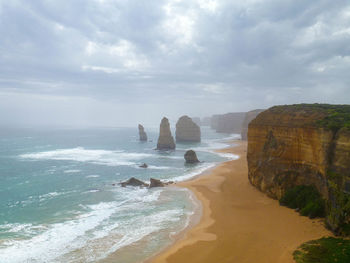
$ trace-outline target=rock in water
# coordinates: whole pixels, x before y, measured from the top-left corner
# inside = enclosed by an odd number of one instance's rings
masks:
[[[155,187],[164,187],[165,185],[164,183],[157,179],[151,178],[150,179],[150,186],[149,186],[150,188]]]
[[[122,182],[119,184],[123,187],[130,186],[135,186],[148,187],[148,184],[144,183],[144,182],[133,177],[130,178],[130,179],[124,182]]]
[[[200,142],[201,140],[201,133],[200,128],[192,119],[185,115],[181,117],[178,121],[176,125],[176,141],[179,142]]]
[[[147,141],[147,135],[145,131],[144,132],[144,127],[140,124],[138,125],[139,133],[139,140],[142,141]]]
[[[195,152],[196,151],[190,150],[189,150],[185,153],[184,157],[186,161],[186,163],[192,163],[190,164],[196,163],[200,162],[199,161]]]
[[[145,163],[144,163],[138,167],[142,168],[148,168],[148,165]]]
[[[161,120],[159,136],[157,146],[157,150],[168,150],[175,149],[175,144],[173,136],[171,135],[170,126],[168,119],[165,117]]]

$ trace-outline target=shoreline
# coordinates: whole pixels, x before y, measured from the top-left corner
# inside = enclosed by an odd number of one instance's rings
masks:
[[[178,187],[188,189],[193,199],[192,201],[196,207],[193,215],[191,215],[188,225],[183,229],[177,233],[171,236],[170,239],[172,239],[172,243],[167,246],[148,258],[141,262],[143,263],[150,263],[154,260],[160,255],[168,250],[172,247],[178,242],[186,238],[187,233],[194,227],[200,223],[202,218],[203,212],[203,204],[201,200],[197,196],[197,195],[187,184],[191,182],[204,176],[209,176],[213,170],[214,170],[219,166],[227,162],[230,162],[236,159],[228,160],[218,163],[213,166],[194,176],[184,181],[175,182],[173,185],[169,185],[168,187]],[[220,153],[231,153],[231,148],[235,147],[237,140],[235,139],[224,139],[220,141],[227,146],[222,148],[214,149],[213,152]]]
[[[174,242],[154,256],[143,262],[148,263],[177,263],[190,261],[195,262],[262,262],[268,263],[273,262],[294,263],[292,253],[302,243],[309,240],[332,235],[324,226],[321,219],[311,219],[301,216],[293,210],[279,205],[277,200],[270,199],[251,185],[248,180],[246,157],[246,141],[230,140],[230,146],[222,149],[218,149],[217,152],[234,154],[240,157],[236,160],[230,160],[222,163],[187,181],[176,183],[176,186],[187,188],[195,195],[200,202],[202,207],[199,223],[191,223],[174,238]]]

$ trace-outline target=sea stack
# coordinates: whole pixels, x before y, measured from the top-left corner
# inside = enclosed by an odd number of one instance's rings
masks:
[[[190,150],[189,150],[185,153],[184,157],[186,161],[186,163],[195,164],[193,163],[198,163],[199,161],[195,152],[196,151]]]
[[[147,135],[145,131],[144,132],[144,127],[140,124],[138,125],[139,133],[139,140],[142,141],[147,141]]]
[[[179,142],[200,142],[201,140],[201,134],[200,127],[189,117],[185,115],[180,118],[176,124],[176,141]]]
[[[157,146],[157,150],[170,150],[175,149],[176,146],[175,145],[174,139],[171,133],[170,129],[170,125],[168,119],[165,117],[161,120],[159,136]]]

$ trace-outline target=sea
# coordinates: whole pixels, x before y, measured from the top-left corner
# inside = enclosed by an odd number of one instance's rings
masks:
[[[132,263],[141,262],[168,246],[174,241],[174,237],[189,225],[199,205],[192,193],[187,189],[175,186],[157,188],[121,187],[119,183],[133,177],[146,182],[151,178],[177,182],[187,180],[196,176],[222,162],[238,158],[234,154],[217,153],[213,150],[228,146],[226,140],[240,138],[235,134],[219,134],[207,127],[201,127],[202,135],[202,143],[184,144],[178,143],[175,151],[155,151],[159,129],[155,127],[145,127],[149,141],[143,142],[138,141],[138,129],[132,128],[43,129],[1,129],[0,134],[0,263],[65,262],[109,262]],[[193,165],[185,164],[183,155],[188,148],[195,150],[201,163]],[[147,169],[138,167],[144,163],[148,165]]]

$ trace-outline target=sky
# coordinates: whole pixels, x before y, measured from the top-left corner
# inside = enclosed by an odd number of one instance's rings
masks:
[[[300,103],[327,103],[350,104],[350,2],[346,0],[331,1],[327,0],[310,1],[300,0],[157,0],[148,1],[136,0],[0,0],[0,126],[136,126],[139,122],[148,125],[159,125],[161,117],[166,116],[173,122],[182,115],[205,117],[220,113],[246,111],[283,104]]]

